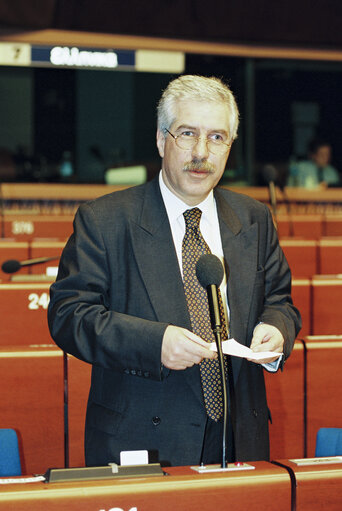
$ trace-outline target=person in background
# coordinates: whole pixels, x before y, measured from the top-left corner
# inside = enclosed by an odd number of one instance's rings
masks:
[[[163,465],[188,465],[221,463],[223,426],[222,392],[216,355],[208,346],[215,339],[211,329],[207,294],[196,278],[195,268],[200,254],[214,254],[223,262],[225,276],[221,285],[221,316],[224,327],[223,339],[232,337],[257,352],[271,351],[275,354],[269,359],[262,357],[258,364],[241,357],[226,357],[226,377],[229,389],[229,408],[227,461],[269,459],[268,423],[270,415],[267,405],[263,367],[275,372],[290,354],[301,323],[299,313],[292,303],[290,270],[280,246],[268,207],[250,197],[216,187],[223,174],[232,143],[237,136],[238,110],[233,94],[220,79],[186,75],[171,81],[158,104],[157,146],[162,161],[160,174],[150,182],[113,193],[81,205],[75,217],[74,230],[62,254],[57,280],[51,287],[48,317],[52,337],[63,350],[92,365],[92,379],[87,411],[85,442],[86,464],[90,466],[120,461],[120,451],[147,449]]]
[[[295,186],[307,188],[325,188],[328,186],[337,186],[340,182],[340,177],[338,171],[330,164],[332,152],[332,149],[330,143],[322,139],[313,139],[308,146],[308,159],[306,160],[295,162],[290,166],[290,173],[288,181],[288,186]]]

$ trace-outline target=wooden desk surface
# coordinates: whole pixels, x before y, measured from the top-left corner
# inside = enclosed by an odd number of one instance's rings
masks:
[[[254,462],[255,470],[225,473],[199,474],[188,467],[175,467],[164,469],[170,475],[158,477],[113,480],[47,484],[41,483],[0,485],[0,510],[23,511],[21,510],[50,511],[65,509],[69,510],[96,511],[104,510],[145,511],[189,511],[201,509],[205,511],[222,510],[232,507],[235,511],[244,511],[252,505],[253,510],[273,511],[276,498],[277,511],[290,510],[291,494],[291,484],[289,475],[285,469],[266,462]]]
[[[299,466],[289,460],[282,460],[282,463],[292,469],[296,478],[296,500],[297,510],[304,511],[314,511],[320,509],[330,511],[341,511],[342,507],[342,463],[330,464],[316,464],[304,466]]]

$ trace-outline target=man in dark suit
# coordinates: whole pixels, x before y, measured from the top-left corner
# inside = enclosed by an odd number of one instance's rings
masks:
[[[300,325],[299,313],[292,304],[290,294],[291,278],[288,265],[280,248],[269,210],[265,205],[232,191],[215,188],[223,173],[232,143],[237,134],[238,112],[232,92],[220,81],[213,78],[182,76],[169,84],[158,105],[157,145],[163,163],[159,177],[144,185],[111,194],[82,205],[75,217],[74,232],[63,251],[57,281],[51,287],[49,323],[52,336],[60,348],[93,365],[92,380],[87,411],[85,449],[87,465],[100,465],[119,461],[119,451],[145,449],[156,452],[162,464],[183,465],[220,462],[222,417],[211,418],[204,401],[201,368],[204,363],[215,364],[216,355],[208,347],[208,343],[193,331],[189,303],[183,286],[182,241],[186,229],[184,212],[195,208],[200,217],[200,230],[208,248],[224,262],[225,277],[221,286],[224,313],[230,336],[256,351],[274,351],[274,359],[255,362],[235,357],[228,358],[229,402],[228,460],[250,460],[267,459],[269,455],[268,429],[269,411],[267,405],[262,365],[277,371],[283,352],[285,358],[289,356]]]

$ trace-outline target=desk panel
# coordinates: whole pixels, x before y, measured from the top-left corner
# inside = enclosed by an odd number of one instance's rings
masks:
[[[342,336],[309,336],[305,338],[305,343],[307,350],[307,436],[308,446],[307,457],[313,457],[315,453],[316,437],[318,429],[322,427],[342,427],[342,408],[341,404],[342,388]]]
[[[62,483],[46,484],[40,483],[24,485],[9,485],[0,489],[0,510],[23,511],[52,511],[64,509],[69,510],[96,511],[103,510],[107,511],[116,509],[144,511],[190,511],[199,510],[206,511],[232,509],[236,511],[244,511],[248,508],[258,511],[274,511],[275,495],[278,511],[291,511],[291,483],[286,469],[264,462],[254,462],[255,470],[225,473],[205,474],[197,474],[188,467],[173,467],[167,470],[168,476],[132,479],[120,479],[113,481],[94,481],[75,483]]]
[[[57,257],[57,259],[50,261],[46,263],[35,265],[31,267],[31,274],[46,274],[47,267],[58,267],[60,257],[63,249],[67,241],[32,241],[30,245],[30,258],[51,257]]]
[[[68,394],[69,442],[69,467],[81,467],[85,465],[84,456],[84,436],[86,409],[91,380],[91,365],[81,361],[71,355],[67,355],[68,365]]]
[[[313,295],[312,300],[312,335],[337,335],[342,333],[342,316],[341,312],[342,294],[342,279],[332,276],[315,276],[312,280],[312,291]]]
[[[300,332],[301,337],[308,335],[312,333],[312,294],[311,281],[308,279],[298,279],[294,278],[292,281],[292,296],[293,302],[300,312],[302,320],[302,328]]]
[[[323,234],[323,215],[319,214],[294,214],[290,217],[287,215],[278,215],[278,234],[280,238],[292,236],[291,229],[291,224],[292,222],[293,236],[311,240],[320,238]]]
[[[5,237],[12,237],[19,241],[25,241],[32,240],[35,238],[51,238],[64,240],[72,234],[72,226],[73,216],[69,215],[52,215],[28,214],[26,215],[6,215],[4,221],[4,229]]]
[[[324,238],[319,241],[319,255],[320,267],[318,273],[323,274],[342,274],[342,238],[338,239],[329,238]]]
[[[289,239],[280,239],[280,243],[290,267],[293,277],[303,277],[310,278],[315,274],[319,273],[318,260],[318,246],[316,240],[302,240],[291,238]]]
[[[61,350],[54,347],[40,347],[32,348],[25,347],[0,347],[0,386],[2,390],[0,400],[0,420],[2,428],[13,428],[18,432],[23,473],[44,473],[48,467],[64,467],[64,433],[63,410],[63,359]]]
[[[20,284],[12,283],[7,284],[0,284],[0,303],[2,320],[0,323],[0,345],[24,345],[47,344],[53,344],[48,328],[47,317],[47,309],[49,301],[49,290],[50,284],[46,283],[24,283]]]
[[[291,355],[285,364],[283,372],[279,371],[275,373],[264,372],[267,394],[268,405],[270,409],[272,417],[272,423],[269,428],[270,432],[270,460],[279,458],[300,457],[304,457],[304,349],[302,341],[296,341]]]
[[[282,463],[290,468],[294,472],[296,481],[296,509],[299,511],[314,511],[318,510],[337,511],[341,511],[342,507],[342,463],[319,465],[299,466],[289,460],[281,460]]]

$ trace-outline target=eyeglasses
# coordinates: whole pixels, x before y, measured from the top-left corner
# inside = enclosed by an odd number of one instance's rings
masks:
[[[192,150],[202,137],[197,136],[191,131],[183,131],[180,135],[176,135],[172,134],[169,130],[165,128],[165,131],[174,139],[176,144],[180,149],[187,150]],[[222,138],[210,138],[213,137],[222,136],[216,133],[215,134],[206,139],[207,148],[210,153],[215,154],[224,154],[231,147],[231,143],[224,142]]]

